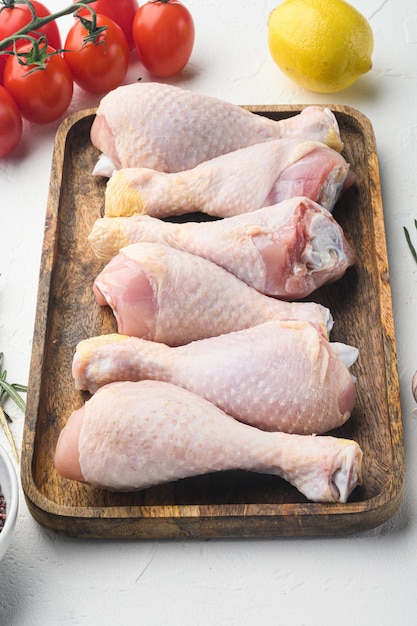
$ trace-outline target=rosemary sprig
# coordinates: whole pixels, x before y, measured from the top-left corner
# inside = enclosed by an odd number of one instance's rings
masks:
[[[7,380],[7,370],[2,370],[1,366],[3,358],[3,352],[0,352],[0,422],[5,432],[7,438],[17,461],[19,460],[17,449],[9,424],[10,418],[4,409],[4,401],[9,397],[18,407],[23,412],[25,412],[26,406],[25,401],[20,394],[27,391],[27,386],[16,383],[9,383]]]
[[[409,247],[413,257],[416,263],[417,263],[417,252],[411,240],[411,238],[408,229],[404,226],[403,228],[407,243]],[[417,231],[417,219],[414,219],[414,225]]]
[[[0,404],[0,422],[4,430],[17,462],[19,461],[19,458],[17,448],[5,413],[3,408]]]

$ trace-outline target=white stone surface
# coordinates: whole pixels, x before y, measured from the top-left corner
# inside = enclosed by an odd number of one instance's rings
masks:
[[[341,103],[355,107],[369,117],[375,131],[379,157],[397,341],[406,459],[406,482],[404,498],[398,513],[385,525],[355,536],[311,539],[152,541],[86,541],[62,538],[41,528],[31,517],[22,496],[15,538],[0,566],[0,624],[16,626],[96,624],[226,626],[257,624],[288,626],[375,624],[382,626],[415,624],[417,563],[417,427],[410,382],[417,365],[417,333],[414,326],[417,306],[417,268],[404,239],[403,226],[409,227],[417,239],[413,221],[417,216],[417,6],[414,0],[356,0],[351,2],[369,19],[375,36],[374,68],[349,89],[330,96],[316,95],[295,86],[279,72],[270,58],[266,41],[266,21],[277,0],[186,0],[195,20],[196,42],[190,65],[173,83],[241,104]],[[44,127],[26,124],[24,141],[12,157],[0,160],[0,345],[11,382],[26,382],[29,369],[39,267],[54,137],[58,122]],[[70,112],[96,105],[99,100],[76,91]],[[13,431],[20,448],[23,417],[12,407]],[[43,1],[53,11],[66,5],[64,1]],[[129,82],[143,73],[137,63],[129,72]],[[64,34],[73,20],[63,17],[59,24]],[[8,443],[0,430],[0,440],[6,448]]]

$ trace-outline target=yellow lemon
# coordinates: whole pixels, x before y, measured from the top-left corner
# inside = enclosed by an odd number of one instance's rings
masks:
[[[366,18],[353,7],[342,0],[285,0],[271,12],[268,21],[268,45],[272,58],[284,74],[303,87],[316,92],[329,93],[341,90],[351,85],[363,74],[372,68],[373,36],[372,30]]]

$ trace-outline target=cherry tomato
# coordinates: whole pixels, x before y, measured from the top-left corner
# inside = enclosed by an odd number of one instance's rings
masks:
[[[106,25],[107,29],[102,31],[94,40],[83,45],[85,37],[89,34],[79,19],[71,28],[66,39],[64,48],[70,52],[64,52],[64,58],[70,68],[75,82],[88,92],[96,94],[105,93],[119,86],[126,75],[129,64],[129,50],[127,42],[122,30],[111,18],[97,14],[96,23],[98,27]]]
[[[120,26],[124,33],[130,50],[134,47],[132,32],[132,27],[134,16],[139,6],[137,0],[97,0],[88,5],[97,13],[109,17]],[[92,15],[88,9],[82,9],[77,12],[77,15],[87,16]],[[74,4],[78,0],[73,0]]]
[[[25,4],[16,4],[9,8],[5,6],[0,9],[0,41],[12,35],[25,26],[31,21],[32,15],[29,6]],[[60,34],[56,22],[52,21],[38,29],[35,33],[29,33],[37,38],[43,33],[48,40],[48,44],[56,50],[62,47]],[[43,17],[50,15],[50,11],[41,3],[35,0],[31,0],[34,9],[38,17]],[[9,55],[0,55],[0,82],[2,81],[5,65]],[[22,39],[17,42],[18,46],[26,42],[26,40]],[[9,49],[13,49],[11,45]]]
[[[11,95],[9,93],[4,87],[0,85],[0,157],[4,156],[13,150],[18,144],[22,136],[22,118],[19,110]]]
[[[192,16],[186,7],[177,0],[155,0],[146,3],[139,8],[134,18],[132,30],[136,50],[142,63],[147,70],[158,77],[168,77],[178,73],[184,68],[190,58],[194,43],[195,31]]]
[[[49,123],[59,118],[67,109],[71,101],[73,92],[73,82],[71,72],[64,59],[58,54],[46,57],[44,69],[37,68],[33,64],[25,66],[20,64],[17,56],[10,56],[7,61],[4,73],[4,85],[13,97],[23,117],[35,123]],[[32,48],[32,43],[20,45],[16,53],[29,52]],[[56,51],[48,45],[45,53],[50,54]]]

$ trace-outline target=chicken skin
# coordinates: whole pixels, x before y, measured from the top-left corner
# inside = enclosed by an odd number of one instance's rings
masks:
[[[119,87],[103,97],[99,105],[91,130],[91,141],[106,157],[97,164],[93,174],[108,176],[116,169],[131,167],[145,167],[166,172],[175,172],[190,169],[202,162],[249,145],[283,137],[300,137],[324,143],[341,153],[343,147],[336,118],[329,109],[315,106],[308,107],[299,114],[283,120],[277,121],[253,113],[237,105],[170,85],[158,83],[136,83]]]
[[[229,217],[279,203],[284,200],[298,196],[307,196],[331,212],[341,193],[353,184],[355,177],[343,156],[326,145],[302,139],[280,139],[252,145],[201,163],[191,170],[175,173],[166,173],[146,168],[125,168],[114,172],[107,184],[105,196],[105,215],[109,217],[116,216],[128,216],[137,213],[150,215],[154,217],[169,217],[199,211],[215,217]]]
[[[341,227],[325,209],[307,198],[295,198],[250,213],[214,221],[176,223],[164,221],[145,215],[134,215],[130,217],[101,218],[96,221],[88,238],[94,252],[98,258],[108,261],[119,253],[120,249],[133,243],[143,242],[164,244],[203,257],[224,268],[261,293],[287,300],[296,300],[308,296],[320,286],[339,279],[355,261],[354,252],[345,238]]]
[[[327,337],[334,323],[329,309],[315,302],[291,302],[280,300],[261,294],[229,272],[215,264],[196,255],[157,243],[136,243],[123,248],[104,268],[95,279],[93,288],[98,305],[110,305],[116,319],[118,332],[164,343],[172,346],[253,326],[265,321],[276,319],[302,319],[318,325]]]
[[[172,384],[154,381],[113,383],[102,388],[79,409],[72,413],[60,434],[55,453],[55,466],[59,474],[69,479],[85,482],[97,487],[120,491],[136,490],[188,477],[226,470],[241,469],[279,476],[294,485],[307,499],[318,502],[346,502],[351,492],[361,481],[362,450],[355,441],[327,436],[307,436],[265,432],[238,422],[204,399]]]
[[[355,404],[355,383],[348,369],[358,357],[358,350],[353,347],[326,341],[316,327],[306,322],[286,322],[272,321],[247,329],[193,342],[184,346],[174,347],[142,339],[116,334],[103,335],[81,341],[76,348],[72,369],[76,388],[94,393],[100,387],[110,382],[125,380],[155,379],[173,383],[186,388],[206,398],[237,419],[266,430],[278,430],[301,434],[323,433],[342,425],[350,416]]]

